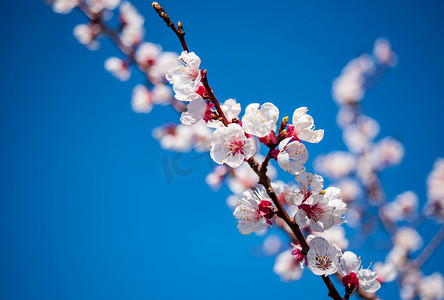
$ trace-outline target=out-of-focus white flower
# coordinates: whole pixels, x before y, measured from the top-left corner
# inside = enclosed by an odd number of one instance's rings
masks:
[[[404,227],[399,229],[398,230],[394,238],[394,243],[396,247],[400,247],[402,249],[407,252],[412,252],[417,250],[421,247],[423,242],[421,237],[415,229],[410,227]]]
[[[391,281],[395,280],[398,274],[398,272],[396,266],[390,263],[386,263],[379,262],[375,263],[373,268],[378,275],[379,275],[378,280],[379,281],[383,283],[391,282]]]
[[[330,229],[323,232],[313,232],[314,236],[320,236],[341,248],[343,250],[348,248],[349,242],[345,235],[345,231],[343,227],[341,226],[331,227]]]
[[[350,178],[346,178],[334,184],[334,186],[335,186],[341,191],[342,199],[345,203],[349,203],[354,201],[358,198],[361,193],[361,188],[359,184],[356,180]]]
[[[305,171],[305,167],[302,165],[306,163],[308,157],[308,153],[305,146],[301,143],[297,141],[291,142],[292,136],[283,140],[279,144],[279,152],[277,156],[277,160],[281,168],[287,172],[295,175],[301,173]]]
[[[418,290],[419,294],[421,300],[440,300],[444,299],[444,278],[440,273],[436,272],[431,275],[424,277],[421,279]]]
[[[240,166],[231,172],[233,176],[230,176],[228,180],[228,186],[231,191],[236,194],[240,194],[245,190],[254,188],[258,186],[259,178],[255,172],[250,167],[247,162],[243,162]],[[275,168],[271,165],[268,166],[267,175],[272,180],[277,177],[277,172]],[[266,158],[259,154],[255,155],[255,159],[260,163]]]
[[[137,50],[135,54],[135,59],[138,64],[144,69],[148,69],[151,66],[155,64],[158,58],[162,51],[161,45],[157,45],[149,42],[144,42],[138,46]]]
[[[196,92],[197,89],[201,82],[201,73],[199,68],[201,61],[199,57],[193,52],[189,52],[183,51],[178,59],[184,64],[172,69],[167,73],[166,78],[173,86],[173,90],[176,92],[175,96],[177,100],[184,101],[189,101],[189,95]]]
[[[376,59],[379,64],[385,64],[390,66],[394,66],[396,65],[398,60],[397,56],[393,51],[391,47],[391,45],[389,41],[383,38],[378,38],[375,42],[373,51],[373,55]]]
[[[432,172],[429,175],[427,179],[427,192],[428,200],[426,204],[425,211],[427,215],[431,215],[441,220],[443,219],[444,215],[444,158],[440,158],[435,161]]]
[[[394,246],[388,254],[386,258],[386,263],[389,263],[395,266],[399,269],[405,268],[404,267],[407,262],[407,255],[405,250],[399,246],[395,244]]]
[[[151,82],[155,83],[161,83],[165,82],[167,72],[173,68],[178,67],[180,64],[178,60],[178,56],[177,53],[171,52],[162,52],[154,63],[148,70],[148,77]]]
[[[93,50],[97,49],[98,44],[96,40],[95,41],[96,36],[100,33],[100,28],[97,24],[93,24],[89,23],[90,24],[80,24],[74,27],[73,33],[74,37],[78,40],[78,42],[84,45],[88,46],[89,49]]]
[[[272,255],[276,255],[281,249],[283,244],[281,239],[276,235],[272,234],[269,234],[265,239],[262,246],[262,249],[265,254],[272,256]]]
[[[164,105],[170,104],[173,97],[172,91],[170,87],[164,84],[156,84],[152,90],[153,97],[153,101],[155,104]]]
[[[242,193],[238,206],[232,215],[238,220],[238,228],[241,234],[247,235],[251,233],[251,232],[260,231],[267,228],[271,223],[273,205],[271,200],[263,188],[254,191],[248,190]]]
[[[113,10],[114,9],[120,4],[120,0],[85,0],[85,2],[89,7],[90,10],[95,13],[98,13],[105,9],[109,10]]]
[[[319,275],[329,275],[333,274],[337,272],[339,267],[339,260],[342,255],[341,249],[337,245],[331,244],[322,237],[316,237],[310,241],[310,247],[307,256],[308,267],[314,274]]]
[[[79,5],[79,0],[55,0],[52,5],[53,10],[55,13],[66,14],[71,12],[72,10],[73,9]]]
[[[418,198],[416,194],[412,191],[407,191],[395,197],[394,201],[389,203],[382,208],[384,215],[392,221],[396,221],[405,220],[415,215],[417,211],[418,203]]]
[[[127,81],[130,77],[130,71],[126,62],[116,57],[109,57],[105,62],[105,69],[109,72],[115,77],[122,81]]]
[[[384,167],[398,165],[401,161],[404,155],[404,148],[402,144],[394,138],[390,137],[387,137],[382,139],[376,143],[374,150],[375,159],[376,163],[376,168],[380,170],[386,168]]]
[[[342,151],[335,151],[337,152],[332,152],[326,155],[319,155],[315,160],[314,164],[316,170],[324,175],[333,179],[338,179],[346,176],[350,174],[356,167],[356,159],[354,155],[348,152]]]
[[[134,87],[133,92],[131,104],[133,110],[138,113],[150,113],[153,107],[153,97],[149,90],[143,85],[139,84]]]
[[[376,120],[373,119],[366,116],[360,116],[357,121],[355,125],[349,126],[344,129],[343,136],[344,141],[349,150],[354,153],[361,153],[366,150],[370,148],[372,140],[376,137],[379,132],[380,127]]]
[[[275,264],[273,268],[274,272],[280,276],[281,281],[294,281],[300,279],[303,273],[303,270],[300,263],[293,254],[291,250],[287,250],[278,255],[276,258]]]
[[[160,142],[161,147],[167,150],[182,152],[188,152],[192,149],[193,143],[193,128],[190,126],[179,124],[180,125],[170,124],[162,128],[157,127],[153,129],[152,133],[155,138]]]
[[[242,125],[245,131],[249,134],[254,135],[258,137],[263,137],[267,135],[270,131],[276,131],[277,126],[276,123],[279,117],[279,111],[277,107],[271,103],[266,102],[261,106],[257,103],[252,103],[246,107],[245,114],[242,118]]]
[[[229,122],[233,121],[231,120],[238,117],[241,111],[241,104],[237,103],[235,99],[227,99],[225,102],[220,105],[223,112]],[[221,121],[217,120],[212,120],[206,123],[208,124],[206,125],[212,128],[216,128],[224,126],[224,125]]]
[[[221,164],[225,163],[231,167],[235,168],[241,165],[244,160],[249,158],[255,154],[256,150],[255,143],[251,138],[247,138],[242,127],[235,123],[231,123],[226,127],[217,128],[213,135],[213,139],[214,141],[210,153],[211,157],[216,163]]]
[[[208,185],[214,190],[218,190],[220,187],[224,178],[228,171],[227,167],[224,165],[217,165],[213,170],[213,171],[206,176],[205,180]],[[238,200],[236,200],[235,204],[237,205]],[[232,201],[228,203],[233,203]]]
[[[300,190],[291,198],[287,201],[289,204],[298,206],[298,210],[295,216],[295,221],[299,226],[304,227],[309,223],[310,227],[313,231],[322,232],[329,229],[334,225],[339,225],[345,222],[343,218],[346,211],[346,204],[342,201],[340,191],[339,189],[332,187],[327,188],[325,191],[322,191],[323,185],[323,180],[321,176],[308,173],[302,173],[296,176],[296,180],[300,185]]]
[[[206,123],[202,120],[190,126],[191,127],[193,132],[192,139],[194,150],[198,152],[206,152],[210,151],[212,140],[213,131],[204,124]]]
[[[296,139],[306,141],[312,143],[319,143],[323,138],[324,134],[324,130],[314,130],[314,122],[313,117],[307,114],[307,110],[308,111],[307,107],[300,107],[294,111],[292,119],[292,125],[288,125],[287,131],[288,135],[293,137]]]
[[[340,76],[336,78],[333,82],[332,95],[334,100],[341,105],[355,103],[361,101],[365,93],[365,89],[364,85],[366,80],[366,76],[373,73],[375,69],[374,63],[369,54],[364,54],[350,61],[343,69]]]
[[[120,39],[125,46],[130,47],[137,45],[143,40],[143,35],[145,34],[145,30],[142,25],[145,23],[145,19],[129,1],[125,1],[120,5],[119,12],[119,19],[122,26],[122,30],[120,34]],[[150,49],[152,54],[153,49]]]

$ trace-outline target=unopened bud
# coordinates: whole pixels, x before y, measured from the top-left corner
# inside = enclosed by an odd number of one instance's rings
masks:
[[[156,11],[161,10],[161,6],[156,2],[153,2],[152,5],[153,7]]]
[[[285,129],[287,125],[288,121],[288,116],[287,116],[282,119],[279,131],[281,131]]]
[[[181,22],[179,20],[178,23],[178,29],[181,31],[183,31],[183,27]]]

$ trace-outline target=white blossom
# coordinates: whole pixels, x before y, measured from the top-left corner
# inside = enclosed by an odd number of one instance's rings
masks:
[[[383,38],[378,38],[375,42],[373,51],[373,55],[376,59],[379,64],[386,64],[390,66],[394,66],[397,64],[397,60],[398,60],[397,56],[393,51],[391,47],[391,45],[389,41]]]
[[[93,50],[97,49],[98,44],[96,40],[95,39],[97,35],[100,31],[100,27],[96,24],[92,24],[90,23],[88,24],[80,24],[74,27],[73,32],[74,37],[77,39],[80,44],[88,46],[89,49]]]
[[[134,87],[132,96],[131,105],[133,110],[138,113],[150,113],[153,107],[153,98],[152,93],[150,93],[148,89],[143,85],[139,84]]]
[[[367,292],[372,293],[376,292],[381,286],[381,284],[377,281],[378,277],[377,273],[372,271],[369,269],[362,269],[358,271],[357,276],[359,280],[359,288]]]
[[[79,0],[55,0],[53,3],[52,7],[54,12],[56,13],[65,14],[70,13],[72,10],[73,9],[79,5]]]
[[[349,175],[356,167],[356,157],[352,154],[348,152],[342,151],[336,151],[330,153],[326,155],[319,155],[315,160],[314,164],[317,171],[333,179],[338,179]]]
[[[155,84],[157,83],[161,83],[165,82],[168,71],[180,65],[177,53],[171,52],[162,52],[154,63],[148,70],[148,76],[149,80]]]
[[[374,264],[373,268],[375,272],[379,275],[378,279],[382,282],[390,282],[395,280],[398,274],[397,268],[396,268],[395,264],[378,262]]]
[[[283,140],[279,144],[279,153],[277,156],[277,160],[279,164],[282,169],[295,175],[301,173],[305,171],[305,167],[302,165],[306,163],[308,157],[308,153],[305,146],[301,143],[297,141],[291,142],[292,136]]]
[[[308,173],[302,173],[296,176],[296,180],[300,185],[300,190],[294,197],[289,200],[289,204],[298,205],[298,210],[295,216],[295,221],[299,226],[304,227],[309,223],[311,229],[314,231],[322,232],[330,228],[335,225],[339,225],[345,222],[343,216],[346,211],[346,205],[343,201],[339,189],[332,187],[330,187],[321,193],[323,186],[323,180],[321,176]]]
[[[130,71],[126,62],[116,57],[109,57],[105,62],[105,69],[109,72],[114,76],[122,81],[127,81],[130,77]]]
[[[191,125],[197,123],[200,119],[201,121],[207,109],[207,105],[206,103],[199,94],[195,93],[189,95],[190,102],[187,106],[187,110],[181,114],[180,120],[183,124],[187,125]]]
[[[157,45],[149,42],[145,42],[141,44],[140,44],[137,49],[135,55],[135,59],[137,63],[145,69],[155,64],[162,51],[161,45]]]
[[[233,121],[231,120],[238,117],[241,111],[241,104],[237,103],[235,99],[226,99],[225,102],[220,105],[223,112],[229,122]],[[211,127],[212,128],[216,128],[225,126],[221,121],[217,120],[209,120],[211,121],[207,122],[207,126]]]
[[[397,230],[394,238],[394,242],[395,246],[399,247],[405,251],[408,252],[412,252],[417,250],[421,247],[423,242],[421,237],[415,229],[410,227],[403,227]]]
[[[183,101],[189,101],[189,95],[196,92],[197,89],[201,82],[201,73],[199,68],[201,61],[199,57],[193,52],[189,52],[183,51],[178,59],[184,64],[174,68],[167,73],[166,77],[169,82],[173,85],[173,89],[176,93],[175,95],[176,99]]]
[[[288,134],[300,140],[306,141],[312,143],[319,143],[323,138],[324,134],[324,130],[314,130],[314,122],[313,118],[309,115],[307,113],[308,110],[307,107],[300,107],[294,111],[292,119],[292,125],[288,125]]]
[[[444,278],[440,273],[436,272],[431,275],[424,277],[421,279],[418,290],[419,294],[421,300],[440,300],[444,299]]]
[[[84,0],[87,5],[88,5],[90,10],[95,13],[98,13],[105,9],[109,10],[113,10],[114,9],[120,4],[120,0]]]
[[[342,281],[345,287],[350,284],[355,286],[355,287],[370,293],[376,292],[382,285],[377,281],[378,277],[378,274],[368,269],[362,269],[361,264],[361,260],[353,252],[347,251],[341,256],[341,268],[340,272],[343,276]]]
[[[427,215],[431,215],[441,220],[444,216],[444,158],[440,158],[435,161],[432,171],[427,178],[427,192],[428,200],[426,204],[425,211]]]
[[[214,141],[210,153],[211,157],[216,163],[221,164],[225,163],[231,167],[235,168],[241,165],[244,160],[249,158],[254,155],[256,149],[254,141],[250,138],[247,138],[243,129],[239,124],[232,123],[225,127],[217,128],[213,135],[213,139]]]
[[[252,103],[246,107],[245,114],[242,119],[242,125],[246,133],[259,137],[263,137],[267,135],[270,131],[275,131],[277,127],[276,123],[279,117],[279,111],[277,107],[271,103],[267,102],[260,106],[259,103]]]
[[[300,279],[303,273],[303,268],[302,270],[301,264],[292,253],[291,249],[283,252],[276,257],[275,264],[273,268],[274,272],[280,276],[281,281],[294,281]]]
[[[321,237],[316,237],[310,241],[310,246],[309,250],[307,254],[308,267],[314,274],[319,275],[329,275],[333,274],[337,272],[339,267],[339,260],[342,255],[341,249],[337,246],[333,244],[329,244],[328,241]]]
[[[272,215],[273,205],[271,200],[263,188],[254,191],[248,190],[242,193],[239,203],[234,212],[233,215],[238,221],[238,228],[241,234],[247,235],[252,232],[259,231],[266,229],[271,223],[270,219]]]

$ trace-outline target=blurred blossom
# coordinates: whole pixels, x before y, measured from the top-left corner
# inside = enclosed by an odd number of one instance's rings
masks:
[[[370,148],[372,140],[374,139],[379,132],[380,127],[377,121],[373,119],[366,116],[360,116],[357,121],[355,125],[349,126],[344,129],[343,136],[344,141],[349,150],[354,153],[361,153]]]
[[[391,45],[389,41],[383,38],[380,38],[375,41],[373,52],[373,56],[377,59],[378,64],[386,64],[392,67],[396,65],[398,60],[397,56],[392,50]]]
[[[100,32],[100,26],[97,24],[87,23],[89,24],[80,24],[74,27],[73,34],[80,44],[82,44],[86,46],[91,50],[96,50],[98,47],[98,43],[95,39],[96,37]]]
[[[418,292],[421,300],[433,300],[444,299],[444,278],[440,273],[436,272],[431,275],[422,278],[419,285]]]
[[[300,279],[303,273],[303,268],[302,270],[301,263],[297,260],[296,256],[292,255],[292,250],[287,250],[278,255],[276,258],[275,264],[273,269],[276,274],[279,275],[282,281],[294,281]]]
[[[161,45],[157,45],[149,42],[145,42],[141,44],[140,44],[137,49],[135,55],[135,59],[138,64],[144,69],[148,69],[151,65],[154,65],[162,51]]]
[[[373,73],[375,68],[374,63],[370,55],[366,54],[362,54],[361,56],[350,61],[343,69],[340,76],[333,81],[333,86],[332,95],[337,104],[349,104],[361,101],[362,98],[365,92],[364,86],[365,82],[365,77],[370,74]]]
[[[415,229],[410,227],[404,227],[399,229],[398,230],[396,234],[395,233],[394,241],[393,241],[396,247],[400,247],[402,249],[407,252],[412,252],[417,250],[421,247],[423,242],[421,237]]]
[[[392,264],[398,268],[399,269],[403,269],[407,261],[406,253],[405,249],[404,249],[399,246],[395,244],[393,248],[391,249],[386,258],[386,263],[388,263]]]
[[[115,57],[109,57],[105,62],[105,69],[109,72],[115,77],[122,81],[127,81],[130,77],[130,72],[128,64],[124,61],[119,58]]]
[[[143,17],[139,13],[135,7],[128,1],[124,1],[120,6],[119,11],[119,19],[122,25],[122,29],[120,37],[123,44],[128,47],[132,46],[137,45],[143,40],[143,36],[145,32],[143,25],[145,21]],[[118,1],[116,0],[107,0],[110,1]]]
[[[384,215],[392,221],[398,221],[405,220],[415,215],[416,215],[418,206],[418,198],[416,194],[412,191],[406,191],[396,197],[394,201],[387,204],[382,208]]]
[[[162,83],[166,81],[165,77],[168,71],[173,68],[179,66],[178,54],[173,52],[162,52],[157,59],[153,63],[150,67],[148,71],[148,76],[149,80],[155,84],[158,83]],[[144,58],[138,57],[142,60]]]
[[[379,279],[381,283],[385,283],[390,282],[395,280],[398,274],[398,272],[396,266],[390,263],[386,263],[378,262],[374,264],[373,268],[374,270],[379,276],[378,281]]]
[[[351,227],[357,227],[360,225],[361,219],[361,213],[356,209],[352,207],[351,207],[347,210],[346,215],[347,225]]]
[[[227,166],[223,165],[217,165],[213,170],[212,172],[207,175],[205,180],[208,185],[214,190],[218,190],[220,187],[222,183],[225,176],[229,170]],[[227,203],[232,203],[227,200]],[[230,208],[232,206],[229,204]],[[237,205],[237,204],[238,203],[234,204]]]
[[[77,7],[79,4],[79,0],[55,0],[52,7],[54,12],[62,14],[66,14],[71,12],[73,8]]]
[[[234,210],[238,205],[239,204],[240,196],[238,195],[231,195],[227,197],[226,201],[227,205],[229,208]]]
[[[356,117],[356,113],[352,108],[347,105],[345,106],[341,106],[336,117],[336,121],[339,127],[343,128],[353,123]]]
[[[322,232],[313,232],[313,235],[322,237],[328,241],[336,245],[342,249],[343,250],[347,249],[348,248],[349,242],[345,235],[345,231],[343,227],[336,226],[326,231]]]
[[[427,179],[427,193],[428,199],[426,204],[425,211],[428,215],[431,215],[441,220],[444,216],[444,158],[440,158],[435,161],[432,172],[429,175]]]
[[[335,186],[340,189],[342,196],[342,198],[345,203],[349,203],[355,201],[360,195],[362,191],[360,186],[358,182],[355,180],[350,178],[346,178],[342,180],[335,183],[334,186]]]
[[[139,84],[134,87],[133,92],[131,104],[133,110],[138,113],[148,113],[152,110],[153,104],[153,100],[152,93],[143,85]]]
[[[282,248],[283,244],[281,239],[276,235],[272,234],[269,234],[265,239],[262,246],[263,252],[268,255],[273,256],[271,255],[276,255]]]
[[[87,5],[88,5],[90,10],[94,13],[98,13],[105,9],[109,10],[113,10],[114,9],[120,4],[120,0],[84,0]]]
[[[187,152],[192,149],[192,145],[193,129],[189,126],[184,125],[180,124],[179,125],[173,124],[168,124],[167,126],[154,128],[152,132],[153,136],[158,140],[163,149],[170,150],[181,152]]]
[[[354,155],[350,153],[342,151],[335,151],[337,152],[332,152],[326,155],[320,155],[315,159],[314,164],[315,169],[320,173],[324,175],[333,179],[338,179],[344,177],[348,175],[355,169],[356,165],[356,159]]]
[[[388,166],[393,166],[399,164],[403,158],[404,154],[404,146],[400,142],[395,139],[391,137],[387,137],[382,139],[375,145],[374,152],[376,163],[376,168],[381,170]]]

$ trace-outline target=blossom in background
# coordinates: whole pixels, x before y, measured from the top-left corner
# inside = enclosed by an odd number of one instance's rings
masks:
[[[319,275],[329,275],[333,274],[337,272],[339,267],[339,261],[342,255],[341,249],[337,246],[328,242],[328,241],[321,237],[316,237],[310,241],[310,246],[309,250],[307,254],[308,267],[314,274]]]
[[[242,118],[242,125],[245,131],[249,134],[254,135],[258,137],[263,137],[267,135],[270,131],[276,131],[277,126],[276,123],[279,117],[279,111],[277,107],[271,103],[266,102],[261,106],[257,103],[253,103],[247,106],[245,110],[245,114]]]
[[[145,19],[129,1],[123,1],[119,8],[119,18],[122,28],[120,35],[120,37],[122,44],[128,47],[132,47],[140,44],[143,39],[145,33],[144,26]]]
[[[109,10],[113,10],[114,9],[120,4],[120,0],[84,0],[87,5],[88,5],[90,10],[95,13],[98,13],[105,9]]]
[[[419,284],[418,291],[421,300],[439,300],[444,299],[444,278],[440,273],[436,272],[431,275],[422,278]]]
[[[379,282],[384,283],[390,282],[395,280],[398,274],[398,271],[395,265],[388,263],[386,263],[378,262],[374,264],[373,268],[375,272],[379,275],[378,280]]]
[[[100,32],[100,26],[96,24],[90,23],[86,24],[80,24],[74,27],[73,32],[74,37],[78,40],[79,43],[88,47],[89,49],[94,50],[98,48],[98,42],[96,41],[96,37]]]
[[[291,142],[292,136],[283,140],[279,144],[279,152],[277,155],[277,160],[281,168],[285,171],[295,175],[301,173],[305,171],[305,167],[302,165],[306,163],[308,157],[308,153],[305,146],[301,143],[297,141]]]
[[[130,77],[130,72],[128,64],[123,60],[119,58],[115,57],[109,57],[105,62],[105,69],[109,72],[115,77],[122,81],[127,81]]]
[[[300,279],[303,273],[303,269],[300,262],[296,257],[297,256],[292,255],[292,250],[286,250],[277,256],[275,262],[273,269],[275,273],[279,276],[282,281],[294,281]]]
[[[402,161],[404,154],[404,146],[400,142],[395,139],[391,137],[385,137],[376,143],[374,148],[375,164],[375,168],[381,170],[389,166],[393,166],[397,165]]]
[[[308,111],[307,107],[302,107],[295,110],[293,114],[292,121],[292,125],[288,125],[288,129],[287,131],[288,135],[298,140],[306,141],[312,143],[316,143],[320,142],[323,138],[324,134],[324,130],[314,130],[314,121],[312,117],[306,113]]]
[[[72,10],[73,9],[79,5],[79,0],[55,0],[53,3],[52,7],[54,12],[62,14],[67,14],[71,12]]]
[[[395,235],[394,239],[394,243],[396,247],[400,247],[402,249],[406,252],[412,252],[417,250],[421,247],[423,242],[421,237],[415,229],[410,227],[402,227],[404,228],[399,228]]]
[[[148,69],[150,66],[154,65],[161,54],[162,53],[162,49],[160,45],[157,45],[149,42],[145,42],[141,44],[140,44],[137,49],[135,53],[135,59],[138,64],[144,69]]]
[[[378,274],[368,269],[362,269],[361,264],[361,260],[353,252],[347,251],[341,256],[341,267],[340,272],[343,277],[342,282],[344,286],[353,286],[358,289],[363,290],[367,292],[372,293],[376,292],[382,285],[377,281],[378,277]]]
[[[354,201],[360,196],[362,192],[361,188],[359,184],[356,180],[349,178],[345,178],[333,184],[341,191],[341,193],[343,202],[348,203],[350,203]]]
[[[327,240],[341,248],[343,250],[348,248],[349,244],[349,242],[345,235],[345,231],[343,227],[339,226],[337,226],[330,228],[330,229],[323,232],[313,232],[311,239],[315,237],[322,237]],[[309,239],[307,236],[307,240]]]
[[[318,172],[333,179],[338,179],[349,175],[356,167],[356,157],[352,154],[348,152],[342,151],[336,151],[330,153],[326,155],[320,155],[316,158],[314,162],[315,168]]]
[[[386,217],[393,221],[399,221],[408,219],[417,214],[418,202],[418,196],[412,191],[407,191],[403,193],[396,196],[395,200],[389,203],[382,207],[382,211]]]
[[[210,153],[212,159],[219,164],[225,163],[231,167],[235,168],[241,165],[244,160],[249,158],[255,154],[256,150],[255,143],[251,138],[247,138],[242,127],[234,123],[230,123],[227,127],[223,127],[216,129],[213,135],[213,139],[214,141]]]
[[[262,247],[263,252],[267,255],[276,255],[281,249],[283,245],[283,243],[281,239],[276,235],[272,234],[269,234],[264,240]]]
[[[175,95],[176,99],[183,101],[189,101],[189,95],[196,92],[201,82],[201,73],[199,68],[201,61],[199,57],[193,52],[189,52],[183,51],[178,59],[182,62],[182,65],[172,69],[167,73],[166,78],[173,86],[173,90],[175,91]]]
[[[391,67],[395,66],[396,65],[398,60],[397,56],[393,51],[391,47],[391,45],[389,41],[383,38],[378,38],[375,42],[373,51],[373,55],[378,63],[379,64],[385,64]]]
[[[240,232],[245,235],[252,233],[250,232],[260,231],[266,229],[271,223],[272,212],[274,208],[271,200],[263,188],[252,191],[253,190],[248,190],[242,193],[239,203],[234,212],[233,215],[238,221],[238,228]]]
[[[179,66],[178,54],[173,52],[162,52],[150,67],[147,76],[150,81],[155,84],[162,83],[166,82],[166,75],[171,69]]]
[[[432,171],[427,178],[427,193],[428,199],[425,207],[425,211],[427,215],[431,215],[435,217],[440,220],[444,217],[444,158],[440,158],[435,161]]]
[[[229,122],[238,117],[241,111],[241,104],[237,103],[235,99],[226,99],[225,102],[220,105],[223,112]],[[224,125],[221,121],[217,120],[210,120],[206,125],[212,128],[216,128],[224,126]]]

